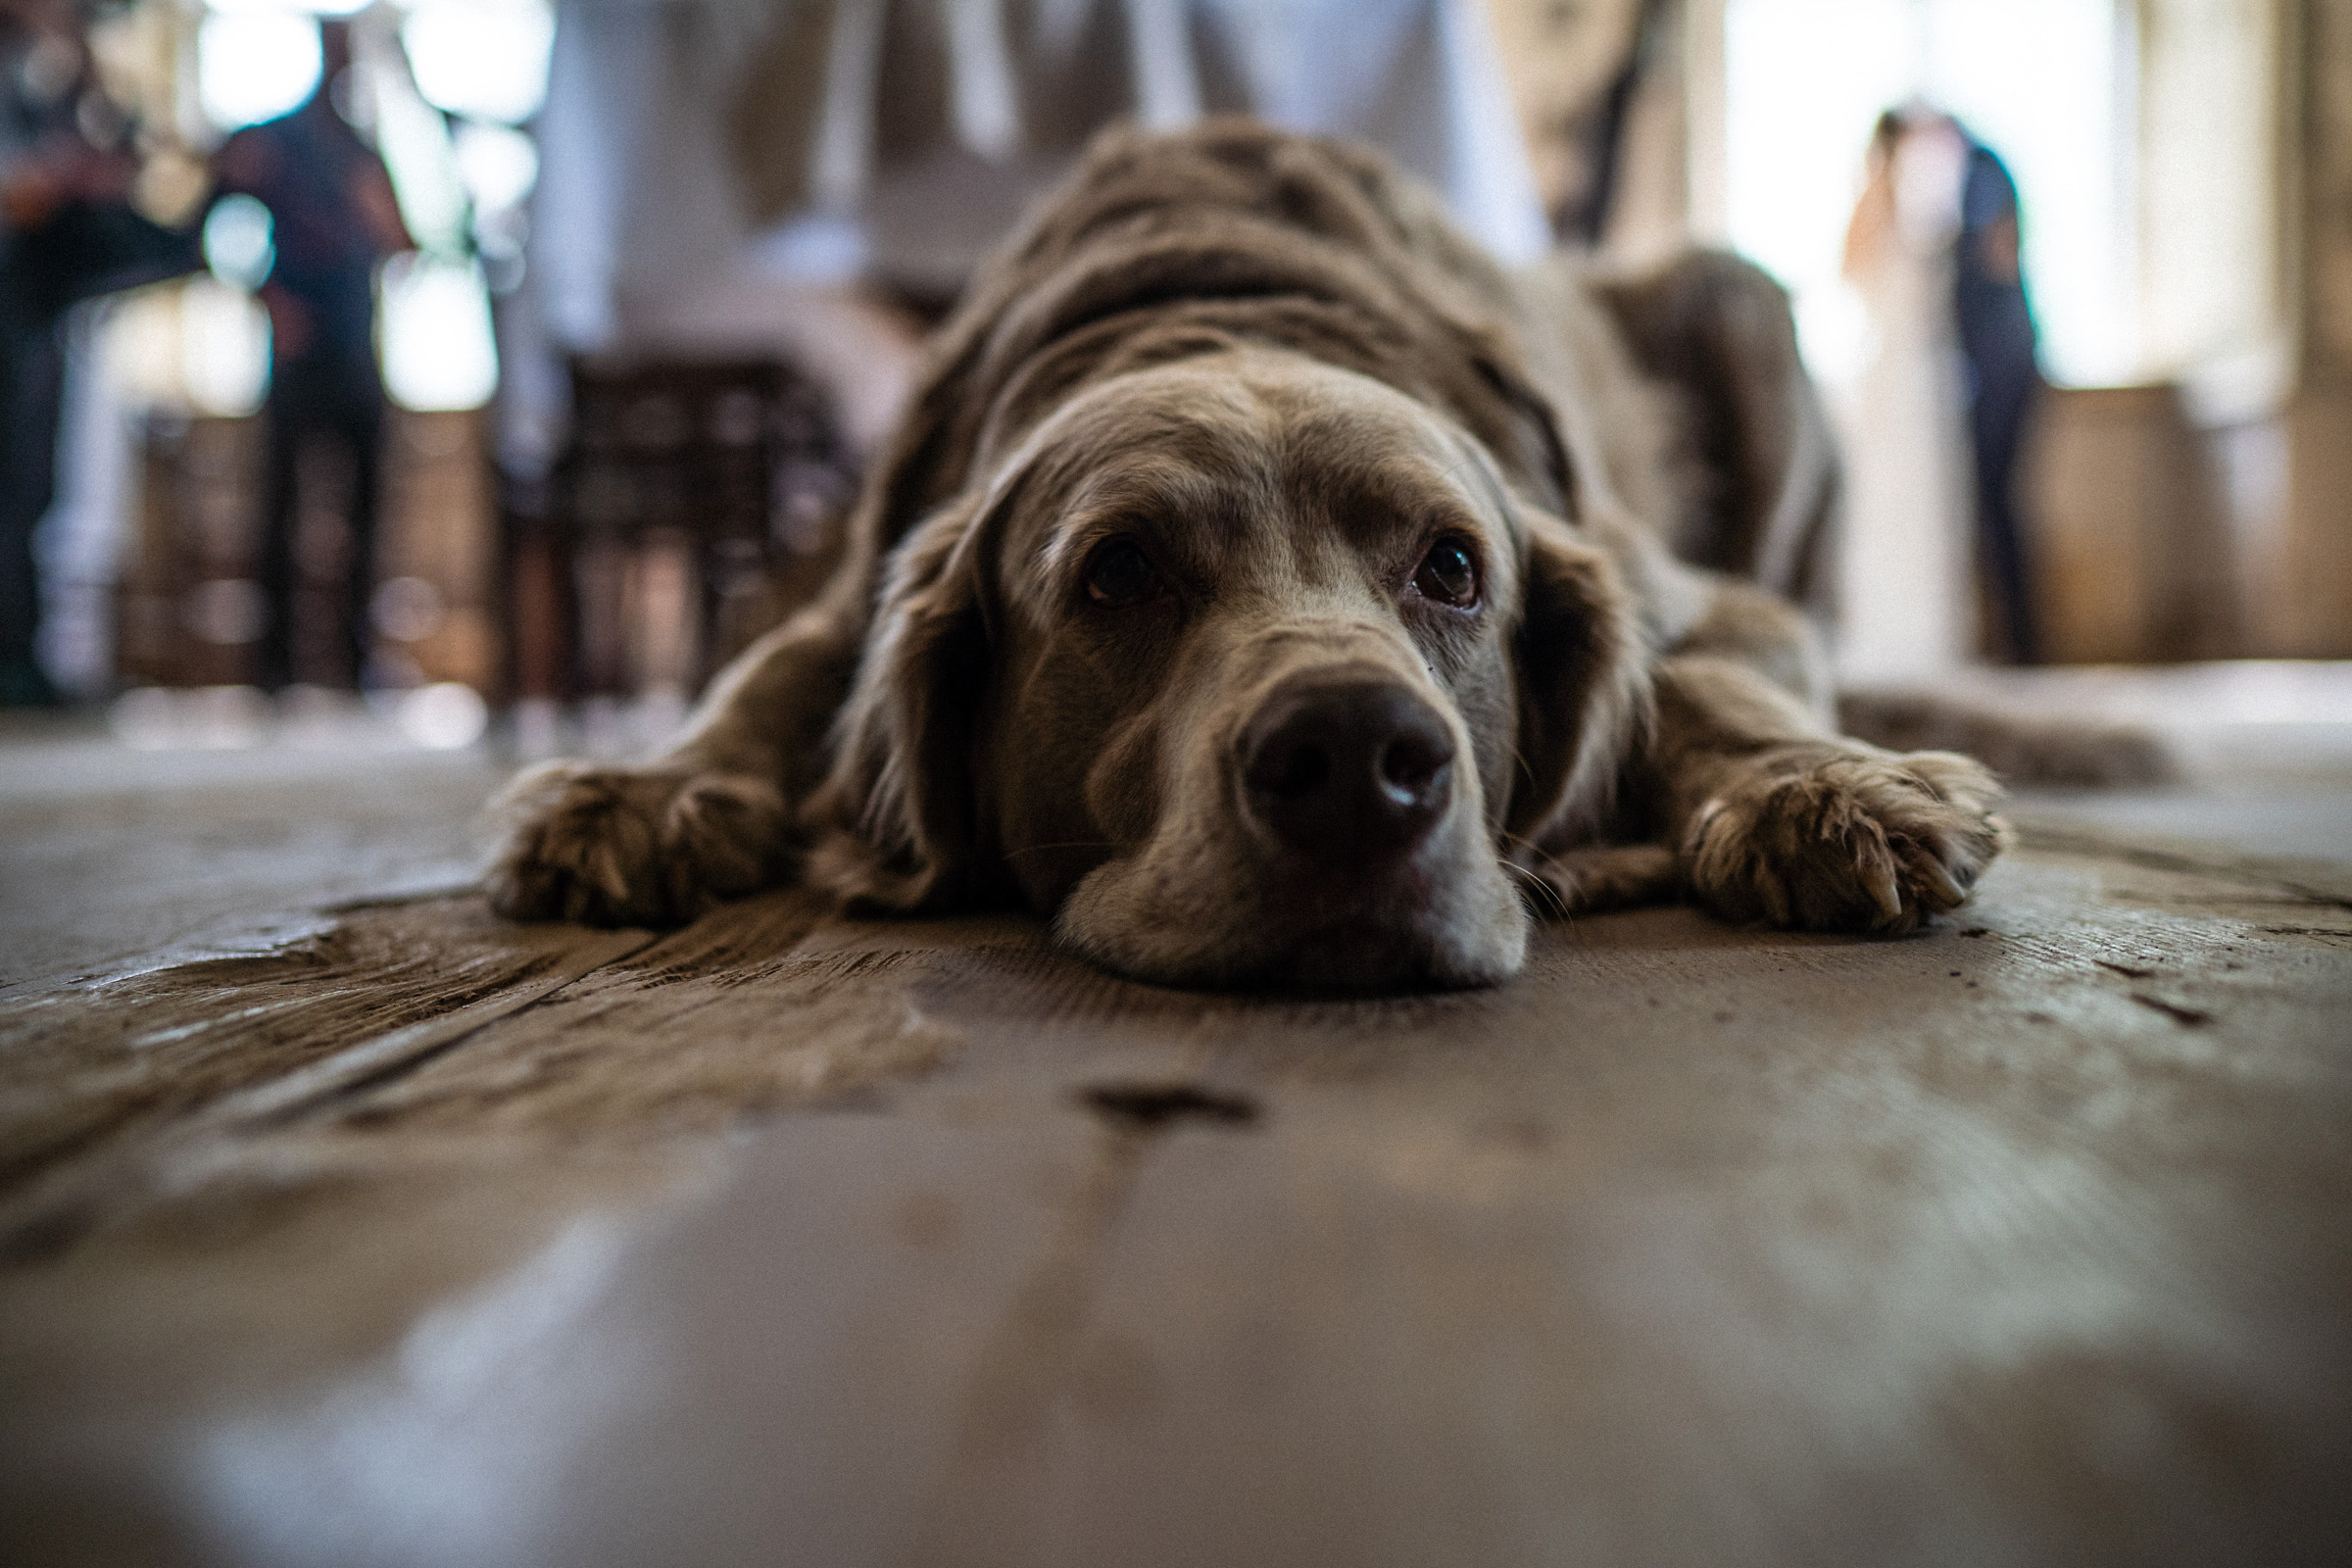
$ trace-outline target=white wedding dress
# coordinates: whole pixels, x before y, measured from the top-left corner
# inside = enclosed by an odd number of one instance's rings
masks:
[[[1837,663],[1841,685],[1890,685],[1933,677],[1966,662],[1975,643],[1969,522],[1973,506],[1950,269],[1950,238],[1956,228],[1958,165],[1932,141],[1915,134],[1905,136],[1890,185],[1873,194],[1893,211],[1850,259],[1847,279],[1862,296],[1873,330],[1873,345],[1861,373],[1844,395],[1831,398],[1846,459],[1847,508],[1839,575],[1840,602]]]

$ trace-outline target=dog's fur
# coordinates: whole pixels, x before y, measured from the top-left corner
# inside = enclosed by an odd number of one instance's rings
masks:
[[[2005,842],[1990,775],[1955,754],[1896,755],[1837,735],[1814,631],[1791,602],[1820,602],[1837,471],[1777,286],[1730,258],[1700,255],[1637,279],[1601,279],[1561,261],[1510,278],[1448,228],[1431,196],[1364,151],[1228,121],[1171,137],[1112,133],[974,284],[851,520],[846,560],[826,595],[725,670],[669,755],[637,768],[552,764],[520,779],[491,897],[509,915],[652,924],[689,919],[714,899],[804,876],[869,909],[920,912],[1016,903],[1053,916],[1061,941],[1110,969],[1164,983],[1352,989],[1498,982],[1522,963],[1529,915],[1688,896],[1727,918],[1813,929],[1899,932],[1958,904]],[[1328,717],[1411,738],[1410,827],[1355,853],[1347,822],[1292,820],[1268,757]],[[1102,564],[1116,541],[1146,558],[1143,591]],[[1470,599],[1455,603],[1462,558],[1476,567]]]

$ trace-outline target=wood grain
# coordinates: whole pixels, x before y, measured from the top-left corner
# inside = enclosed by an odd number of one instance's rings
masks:
[[[45,1561],[96,1560],[123,1541],[213,1544],[237,1560],[1116,1563],[2320,1562],[2352,1546],[2352,912],[2328,867],[2247,862],[2049,829],[1997,870],[1962,920],[1897,943],[1738,932],[1675,909],[1547,927],[1522,979],[1492,992],[1356,1002],[1198,996],[1122,983],[1060,956],[1031,922],[846,923],[789,893],[743,902],[666,939],[498,925],[466,899],[357,910],[303,943],[29,998],[6,1015],[8,1220],[21,1244],[0,1292],[0,1498]]]

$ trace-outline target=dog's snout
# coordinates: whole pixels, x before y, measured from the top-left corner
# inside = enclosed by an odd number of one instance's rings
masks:
[[[1316,860],[1335,863],[1398,854],[1423,840],[1450,802],[1455,745],[1445,719],[1423,699],[1392,678],[1354,677],[1295,678],[1278,688],[1244,733],[1241,756],[1246,798],[1252,812],[1282,842]]]

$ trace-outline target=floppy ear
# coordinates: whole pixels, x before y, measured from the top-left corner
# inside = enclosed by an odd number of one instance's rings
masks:
[[[1514,839],[1540,849],[1555,849],[1564,836],[1596,823],[1610,805],[1620,765],[1647,729],[1652,705],[1647,654],[1635,605],[1610,558],[1576,539],[1561,520],[1539,514],[1531,517],[1522,615],[1516,638],[1518,708],[1517,768],[1504,826]]]
[[[1576,506],[1576,472],[1562,437],[1557,411],[1523,369],[1516,354],[1506,349],[1491,329],[1457,326],[1453,329],[1465,339],[1471,368],[1500,408],[1465,411],[1473,429],[1507,469],[1524,492],[1549,508],[1566,509]]]
[[[896,912],[945,907],[970,892],[976,833],[975,757],[978,711],[986,694],[989,642],[980,596],[978,504],[965,500],[930,516],[911,533],[891,562],[864,657],[837,723],[833,769],[811,812],[832,830],[815,855],[814,875],[854,907]]]

